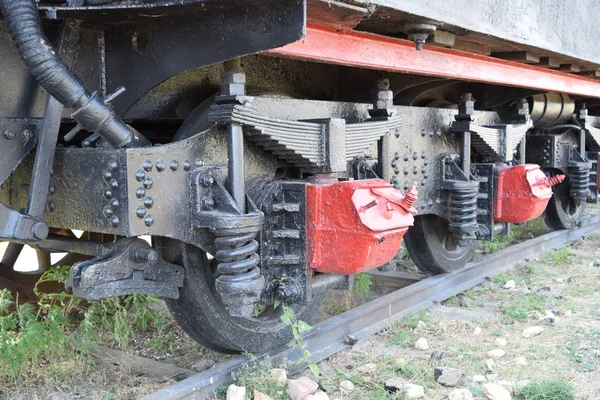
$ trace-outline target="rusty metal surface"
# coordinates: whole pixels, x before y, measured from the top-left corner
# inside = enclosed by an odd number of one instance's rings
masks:
[[[420,51],[415,50],[414,43],[406,40],[390,38],[356,31],[339,33],[324,29],[309,26],[305,36],[302,40],[271,51],[268,54],[297,59],[388,71],[419,74],[472,81],[575,94],[588,97],[600,97],[600,81],[584,77],[484,56],[440,48],[427,47]]]
[[[504,271],[525,258],[532,257],[544,250],[561,248],[585,236],[596,233],[600,228],[600,216],[584,218],[579,227],[571,230],[553,232],[497,252],[469,265],[463,270],[450,274],[442,274],[430,277],[372,301],[315,325],[304,340],[312,355],[311,362],[317,362],[345,349],[344,339],[346,335],[352,335],[360,340],[382,330],[391,322],[429,307],[435,302],[440,302],[482,282],[490,275]],[[146,396],[143,400],[170,400],[191,399],[200,400],[212,398],[217,390],[233,382],[236,375],[249,366],[249,357],[239,356],[206,371],[198,374]],[[306,366],[293,363],[302,356],[298,349],[287,349],[277,353],[252,359],[258,364],[282,365],[287,360],[288,371],[293,374]]]

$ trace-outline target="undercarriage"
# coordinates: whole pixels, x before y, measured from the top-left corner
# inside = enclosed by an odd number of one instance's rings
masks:
[[[0,25],[0,71],[0,240],[8,242],[0,267],[0,285],[35,302],[32,288],[38,276],[51,266],[47,254],[68,253],[59,265],[71,265],[71,275],[64,288],[88,300],[139,293],[162,296],[181,327],[202,345],[222,352],[265,351],[289,342],[291,330],[279,320],[282,302],[293,309],[298,319],[309,320],[329,289],[350,289],[353,275],[391,262],[404,242],[414,263],[428,275],[462,270],[472,259],[478,242],[508,233],[510,226],[543,216],[551,229],[570,229],[580,221],[586,202],[597,202],[596,168],[600,146],[600,121],[597,111],[600,80],[441,47],[437,26],[405,28],[400,39],[349,29],[365,19],[364,7],[338,2],[326,9],[321,1],[304,1],[93,2],[51,3],[0,0],[6,25]],[[40,267],[34,274],[23,275],[12,270],[24,244],[40,253]],[[484,76],[490,64],[498,74]]]

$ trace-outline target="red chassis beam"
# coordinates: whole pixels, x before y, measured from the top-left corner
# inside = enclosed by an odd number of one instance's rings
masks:
[[[421,51],[416,50],[414,42],[356,31],[338,33],[318,27],[308,26],[306,34],[300,41],[269,51],[268,54],[289,58],[395,72],[410,73],[470,81],[481,82],[559,92],[589,97],[600,97],[600,80],[593,79],[485,56],[453,50],[427,46]]]

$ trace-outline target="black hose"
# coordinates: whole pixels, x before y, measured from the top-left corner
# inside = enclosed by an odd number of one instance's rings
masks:
[[[73,118],[86,130],[97,133],[101,136],[112,146],[119,147],[130,145],[144,138],[123,122],[98,93],[91,94],[87,92],[81,81],[66,65],[52,45],[43,31],[35,0],[0,0],[0,10],[4,16],[10,34],[17,46],[18,50],[30,73],[47,92],[68,108],[74,108]]]

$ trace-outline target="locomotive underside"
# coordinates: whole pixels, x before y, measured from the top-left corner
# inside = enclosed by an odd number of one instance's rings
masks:
[[[357,1],[351,4],[326,0],[254,1],[42,1],[0,0],[5,23],[0,29],[0,239],[9,242],[0,265],[0,286],[19,294],[20,301],[34,301],[33,285],[45,270],[60,265],[72,266],[66,289],[91,300],[136,293],[162,296],[180,326],[202,345],[221,352],[264,351],[286,344],[292,334],[279,318],[283,304],[293,309],[297,318],[309,321],[329,289],[350,289],[353,274],[390,263],[404,242],[415,264],[427,274],[454,272],[472,260],[478,241],[508,233],[510,223],[522,223],[543,215],[552,229],[570,229],[581,220],[586,203],[597,199],[596,167],[600,148],[599,91],[595,62],[535,43],[526,45],[394,9],[393,1],[385,6]],[[25,244],[37,249],[40,269],[33,274],[18,273],[12,269]],[[52,265],[48,253],[68,253]]]

